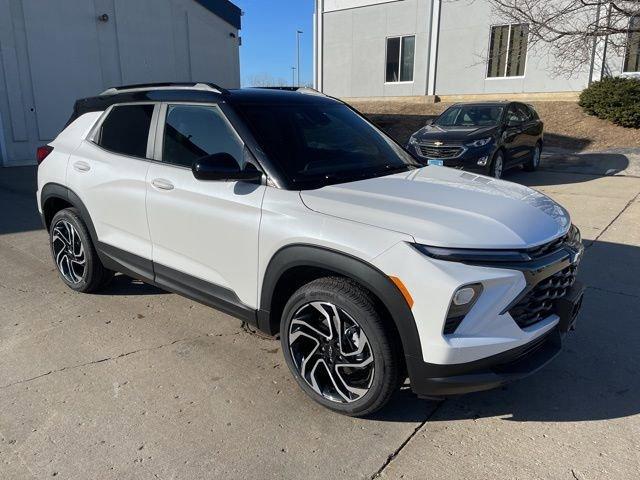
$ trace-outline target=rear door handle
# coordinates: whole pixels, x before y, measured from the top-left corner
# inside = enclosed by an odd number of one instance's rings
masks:
[[[77,161],[73,163],[73,167],[76,171],[81,172],[86,172],[90,170],[91,169],[90,164],[84,161]]]
[[[157,178],[152,180],[152,185],[156,188],[162,190],[166,190],[166,191],[174,189],[174,185],[169,181],[165,179]]]

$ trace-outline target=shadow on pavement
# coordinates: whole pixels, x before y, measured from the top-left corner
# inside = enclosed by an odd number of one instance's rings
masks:
[[[37,184],[36,175],[37,171],[36,167],[20,167],[0,168],[0,206],[0,235],[44,229],[37,208],[36,196]]]
[[[117,274],[109,284],[102,290],[95,294],[108,296],[112,295],[116,296],[120,295],[124,296],[141,295],[150,295],[167,294],[168,292],[149,284],[122,274]]]

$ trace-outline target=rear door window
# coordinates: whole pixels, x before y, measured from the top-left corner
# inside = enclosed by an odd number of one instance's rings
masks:
[[[507,121],[512,122],[516,124],[522,124],[528,120],[527,115],[517,104],[511,104],[507,112]]]
[[[136,157],[145,158],[147,155],[147,146],[151,121],[154,109],[154,105],[150,104],[142,104],[138,105],[121,105],[113,107],[101,126],[99,138],[97,143],[104,148],[115,153]]]

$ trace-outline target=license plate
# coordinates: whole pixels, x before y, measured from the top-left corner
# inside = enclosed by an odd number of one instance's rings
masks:
[[[428,159],[428,163],[427,163],[430,167],[431,165],[438,166],[443,166],[444,164],[444,160],[436,159]]]
[[[557,312],[560,318],[559,326],[560,332],[566,332],[575,328],[576,318],[582,304],[582,301],[585,288],[581,282],[576,281],[569,291],[566,296],[556,301],[557,302],[556,306]]]

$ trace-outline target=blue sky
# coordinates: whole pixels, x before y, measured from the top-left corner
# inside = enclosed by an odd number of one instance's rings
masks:
[[[240,51],[242,85],[249,86],[260,78],[269,78],[286,82],[286,86],[291,83],[292,73],[291,67],[296,65],[296,30],[300,29],[304,32],[301,37],[301,83],[312,83],[313,67],[313,22],[314,0],[231,0],[245,12],[242,18],[242,44]]]

